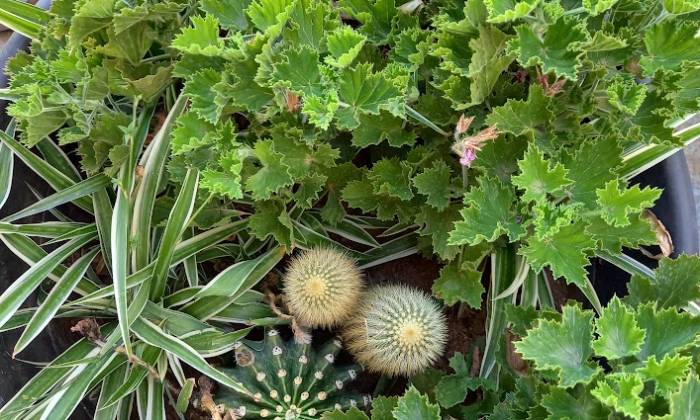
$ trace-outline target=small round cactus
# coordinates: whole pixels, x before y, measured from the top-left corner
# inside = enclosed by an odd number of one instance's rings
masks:
[[[314,328],[321,327],[333,327],[347,320],[360,297],[363,286],[362,276],[354,261],[345,254],[334,249],[326,248],[316,248],[304,252],[292,260],[287,270],[284,280],[284,291],[287,304],[291,313],[301,325]]]
[[[239,345],[236,349],[236,359],[238,366],[233,369],[221,369],[239,383],[244,391],[238,392],[221,386],[214,399],[222,413],[230,413],[232,418],[265,418],[281,420],[320,418],[323,412],[353,407],[366,408],[370,403],[370,397],[352,393],[347,391],[347,384],[356,378],[361,368],[355,365],[339,367],[334,365],[335,359],[342,346],[340,340],[334,339],[324,344],[319,351],[315,351],[309,343],[299,343],[292,339],[286,342],[281,339],[277,330],[272,329],[268,331],[261,345]]]
[[[346,326],[343,334],[349,350],[361,364],[371,371],[393,376],[402,375],[413,375],[431,365],[442,355],[447,337],[447,329],[445,319],[438,305],[426,294],[416,289],[401,285],[375,286],[364,295],[362,305]]]

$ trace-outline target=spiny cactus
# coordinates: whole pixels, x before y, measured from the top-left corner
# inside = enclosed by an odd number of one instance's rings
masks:
[[[447,329],[445,319],[438,305],[426,294],[416,289],[400,285],[375,286],[364,295],[362,305],[345,327],[343,335],[347,342],[349,351],[355,356],[356,360],[369,370],[393,376],[400,375],[412,375],[431,365],[442,355],[447,337]]]
[[[284,288],[285,298],[290,312],[301,325],[314,328],[319,327],[332,327],[345,321],[353,310],[362,292],[363,283],[361,274],[353,260],[343,253],[334,249],[326,248],[318,248],[305,251],[291,261],[284,279]]]
[[[298,343],[293,340],[285,342],[280,337],[277,330],[268,330],[259,350],[255,350],[253,346],[239,345],[236,350],[237,368],[223,370],[246,388],[246,393],[239,393],[224,387],[217,392],[215,400],[224,413],[230,413],[232,418],[268,418],[278,420],[320,418],[323,412],[356,406],[360,408],[369,407],[371,397],[347,392],[345,388],[348,383],[356,378],[361,369],[358,365],[340,367],[334,366],[335,359],[342,346],[340,340],[334,339],[324,344],[317,353],[309,343]]]

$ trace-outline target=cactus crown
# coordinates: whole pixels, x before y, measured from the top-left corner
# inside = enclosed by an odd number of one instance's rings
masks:
[[[303,325],[311,327],[332,327],[345,321],[349,316],[360,296],[363,286],[362,276],[354,261],[342,252],[329,248],[318,248],[305,251],[291,261],[284,279],[284,289],[286,302],[292,315]]]
[[[401,285],[376,286],[366,293],[364,301],[356,315],[347,324],[344,333],[350,351],[358,361],[370,370],[393,376],[400,375],[413,375],[434,363],[443,352],[447,336],[447,329],[445,319],[438,306],[428,295],[416,289]]]
[[[219,389],[215,399],[225,412],[230,413],[232,418],[267,418],[281,420],[320,418],[323,412],[338,409],[346,409],[353,406],[366,407],[370,404],[370,397],[344,391],[347,383],[355,379],[361,368],[355,365],[340,367],[334,365],[335,359],[342,346],[338,339],[331,340],[323,345],[317,353],[309,343],[298,343],[292,340],[284,342],[275,329],[268,331],[259,351],[252,346],[239,345],[236,350],[237,368],[223,370],[243,386],[246,392],[242,393],[226,388]]]

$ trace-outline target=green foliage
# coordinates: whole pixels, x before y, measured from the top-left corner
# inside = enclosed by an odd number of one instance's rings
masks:
[[[615,297],[592,323],[593,313],[570,305],[564,307],[561,321],[540,318],[526,333],[524,338],[514,344],[525,360],[532,360],[541,375],[540,379],[556,387],[543,397],[542,403],[551,416],[571,416],[576,411],[578,418],[608,418],[607,410],[638,419],[653,415],[662,418],[674,418],[688,409],[677,406],[677,401],[692,395],[695,377],[690,367],[695,359],[700,328],[696,318],[686,313],[680,313],[678,305],[664,310],[656,308],[656,303],[626,303]],[[671,263],[678,274],[692,275],[688,256],[683,263]],[[611,371],[603,373],[597,366],[593,372],[589,367],[599,358],[606,360]],[[576,387],[570,388],[574,372],[586,372]],[[654,274],[667,277],[670,268],[658,268]],[[557,380],[550,374],[549,369],[558,372]],[[546,349],[547,343],[557,342],[557,346]],[[684,280],[677,279],[677,283],[682,284]]]
[[[486,318],[487,335],[474,338],[480,357],[451,355],[450,373],[419,382],[402,397],[376,398],[370,418],[684,418],[695,413],[698,320],[679,308],[697,309],[699,264],[693,256],[661,261],[653,277],[621,254],[624,249],[656,244],[660,230],[648,213],[662,191],[629,184],[629,178],[697,137],[697,123],[677,131],[678,120],[700,110],[700,45],[697,1],[557,0],[452,0],[404,3],[393,0],[166,0],[56,0],[48,12],[15,0],[0,1],[0,22],[34,39],[30,52],[17,54],[5,67],[10,85],[1,91],[14,122],[0,136],[0,205],[12,199],[14,156],[39,175],[51,189],[35,204],[0,221],[0,239],[31,268],[0,296],[0,331],[25,328],[15,352],[22,352],[54,317],[97,317],[104,336],[80,341],[0,410],[0,416],[66,418],[88,392],[100,392],[98,416],[129,415],[160,419],[171,401],[181,412],[193,393],[183,363],[219,382],[221,388],[241,398],[243,388],[204,359],[226,353],[254,326],[291,322],[268,307],[282,256],[296,249],[340,249],[361,267],[371,267],[416,253],[435,258],[434,282],[423,286],[445,305],[449,316]],[[594,256],[601,256],[634,273],[627,296],[602,309],[586,271]],[[552,277],[575,285],[600,315],[568,304],[561,317],[553,312]],[[368,414],[328,405],[325,418],[367,418]],[[47,293],[33,308],[24,303],[38,289]],[[29,224],[28,215],[51,221]],[[601,374],[601,358],[611,374]],[[508,312],[508,301],[522,305]]]

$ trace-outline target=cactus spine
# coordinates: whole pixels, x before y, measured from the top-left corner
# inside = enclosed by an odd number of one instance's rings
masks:
[[[348,318],[359,299],[363,286],[362,277],[354,261],[345,254],[334,249],[326,248],[318,248],[305,251],[291,261],[284,279],[284,288],[285,298],[291,314],[295,317],[300,324],[313,328],[322,327],[332,327],[340,324]]]
[[[223,387],[218,391],[215,400],[233,418],[265,418],[281,420],[320,418],[323,412],[338,409],[346,409],[353,406],[368,407],[370,403],[370,397],[347,392],[346,385],[356,378],[361,369],[356,365],[341,367],[334,366],[335,359],[342,346],[340,340],[334,339],[324,344],[317,353],[309,343],[298,343],[293,340],[285,342],[279,336],[278,331],[273,329],[268,331],[261,347],[241,344],[236,350],[237,368],[223,370],[241,384],[246,392],[239,392]]]
[[[343,335],[347,342],[349,351],[355,356],[356,360],[369,370],[393,376],[402,375],[413,375],[431,365],[442,355],[447,337],[447,329],[445,319],[438,305],[426,294],[416,289],[400,285],[375,286],[364,295],[362,305],[345,327]]]

